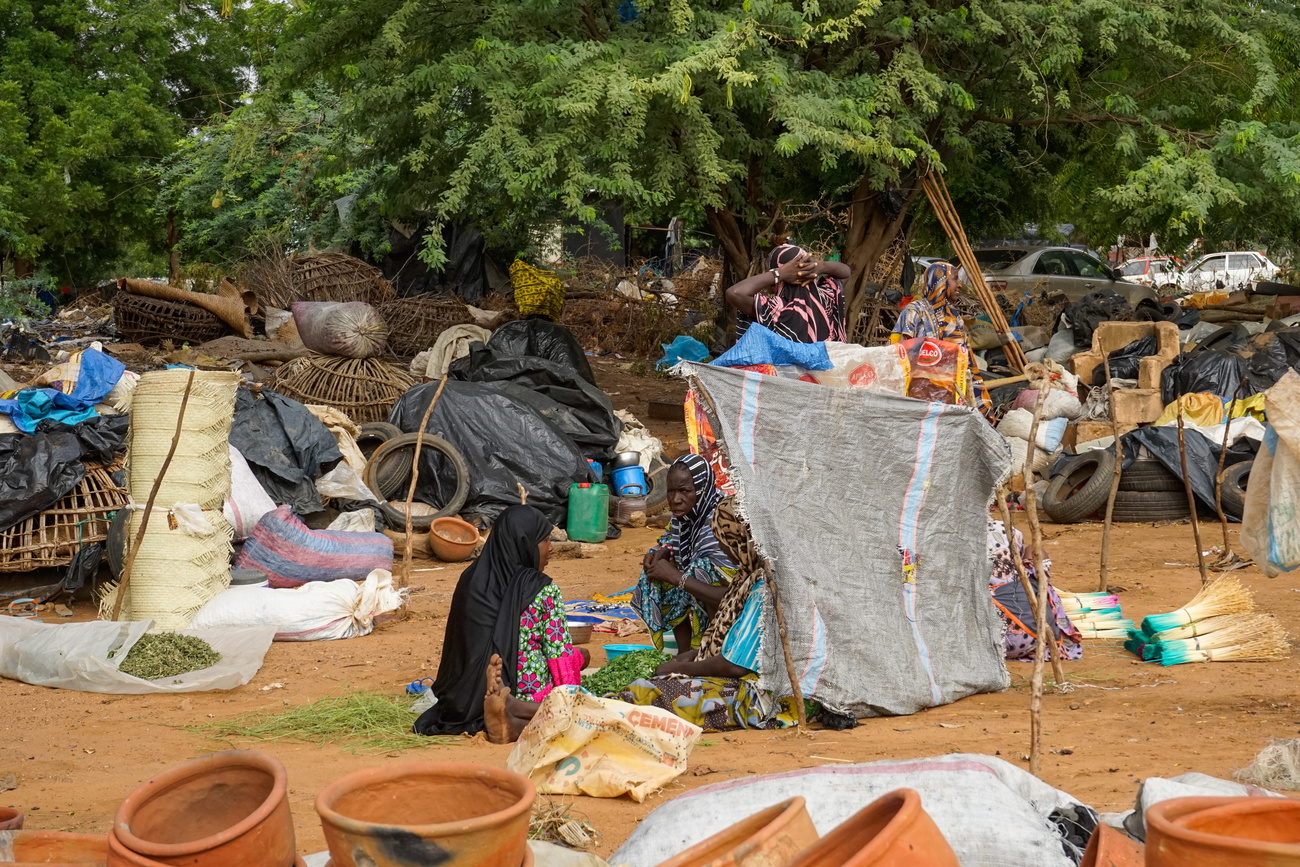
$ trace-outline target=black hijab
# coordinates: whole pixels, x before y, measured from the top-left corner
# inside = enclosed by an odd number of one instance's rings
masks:
[[[484,730],[485,671],[492,654],[499,654],[503,661],[502,679],[513,691],[517,685],[520,621],[523,612],[551,579],[539,570],[538,545],[550,536],[552,525],[540,511],[528,505],[509,506],[497,519],[481,556],[462,573],[453,595],[437,676],[432,688],[438,703],[421,715],[414,724],[414,731],[422,735],[471,734]]]

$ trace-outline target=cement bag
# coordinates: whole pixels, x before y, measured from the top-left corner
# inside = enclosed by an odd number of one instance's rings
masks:
[[[387,349],[388,327],[375,309],[364,302],[304,302],[293,302],[292,312],[301,341],[308,349],[322,354],[356,358],[370,358],[381,354]]]
[[[507,768],[531,778],[539,794],[582,794],[597,797],[617,797],[626,793],[639,803],[685,771],[688,757],[703,730],[667,711],[595,696],[576,686],[554,688],[543,701],[532,721],[525,727],[507,761]]]
[[[1071,867],[1079,862],[1097,817],[1091,809],[1000,758],[968,754],[956,754],[926,759],[829,766],[725,782],[679,794],[650,813],[608,860],[631,867],[653,867],[737,821],[789,798],[802,795],[818,833],[823,836],[876,798],[902,787],[919,791],[923,806],[949,842],[963,867]]]
[[[274,588],[262,586],[232,586],[205,605],[191,622],[191,628],[221,630],[255,627],[273,627],[275,641],[306,641],[345,639],[363,636],[372,632],[374,617],[400,608],[408,591],[395,589],[391,572],[376,569],[362,582],[347,580],[309,583],[297,588]]]
[[[29,620],[0,617],[0,676],[36,685],[92,692],[123,694],[176,693],[235,688],[250,681],[260,668],[275,631],[267,626],[212,630],[187,628],[180,633],[202,639],[222,656],[218,663],[208,668],[150,682],[121,672],[117,668],[138,639],[156,625],[151,621],[93,621],[77,623],[45,624]]]
[[[996,428],[1004,437],[1015,437],[1027,443],[1032,426],[1033,414],[1030,410],[1019,409],[1008,412]],[[1049,452],[1054,452],[1060,445],[1069,421],[1063,417],[1050,419],[1045,417],[1040,419],[1036,435],[1037,446]]]
[[[274,510],[277,505],[263,488],[240,452],[233,446],[228,446],[231,470],[231,492],[222,509],[223,515],[232,527],[236,541],[246,539],[263,515]]]
[[[1251,471],[1242,523],[1241,540],[1247,551],[1267,576],[1272,577],[1300,566],[1300,375],[1289,370],[1266,394],[1266,406],[1269,423]]]

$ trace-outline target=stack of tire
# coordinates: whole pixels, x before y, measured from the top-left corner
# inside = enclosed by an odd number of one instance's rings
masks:
[[[1112,485],[1115,459],[1113,453],[1098,450],[1084,453],[1070,460],[1051,480],[1043,499],[1043,508],[1056,524],[1077,523],[1103,516]],[[1122,473],[1112,515],[1115,522],[1150,522],[1166,520],[1179,520],[1190,516],[1183,482],[1157,461],[1148,459],[1134,460]]]
[[[413,532],[427,532],[437,518],[457,515],[468,499],[470,476],[469,466],[459,451],[443,438],[430,434],[405,433],[395,425],[385,422],[371,422],[362,425],[356,441],[368,461],[363,478],[367,486],[379,496],[381,511],[389,528],[398,531],[406,529],[406,509],[393,505],[393,500],[404,504],[408,493],[416,442],[423,440],[421,463],[425,454],[439,453],[455,473],[456,483],[450,500],[429,515],[413,514],[411,519]]]

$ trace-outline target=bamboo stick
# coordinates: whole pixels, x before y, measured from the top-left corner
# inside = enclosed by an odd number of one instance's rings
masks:
[[[1105,592],[1108,585],[1108,555],[1113,522],[1113,510],[1121,479],[1123,455],[1120,427],[1115,408],[1115,391],[1108,359],[1103,359],[1110,414],[1115,444],[1115,460],[1110,491],[1106,506],[1100,558],[1098,591]]]
[[[797,719],[801,730],[807,731],[807,720],[802,689],[794,661],[783,610],[770,562],[764,557],[764,572],[772,598],[787,671],[796,708]]]
[[[1035,613],[1040,639],[1036,641],[1031,682],[1031,733],[1030,772],[1040,776],[1042,744],[1042,730],[1041,713],[1043,690],[1044,663],[1047,652],[1047,643],[1043,640],[1053,641],[1053,632],[1048,622],[1048,594],[1045,584],[1045,570],[1043,565],[1041,527],[1037,513],[1038,505],[1032,466],[1036,433],[1049,385],[1045,371],[1038,383],[1038,393],[1030,435],[1030,445],[1022,472],[1026,494],[1026,506],[1031,532],[1035,570],[1039,578],[1040,591],[1037,595]]]
[[[191,370],[188,377],[179,409],[175,432],[167,454],[154,481],[143,511],[141,526],[136,535],[123,568],[122,578],[118,585],[112,616],[112,621],[117,621],[121,611],[134,564],[144,538],[155,501],[165,476],[179,444],[183,428],[183,422],[192,387],[197,371]]]
[[[1019,580],[1025,592],[1032,610],[1037,611],[1037,594],[1029,578],[1023,562],[1023,552],[1015,540],[1015,528],[1007,501],[1005,488],[1000,488],[997,494],[997,500],[1001,513],[1005,532],[1007,536],[1009,553],[1012,558]],[[1054,676],[1058,684],[1064,683],[1064,673],[1061,657],[1054,640],[1049,647]],[[1042,632],[1041,623],[1038,629],[1040,636]]]
[[[1201,543],[1196,501],[1189,474],[1185,447],[1183,409],[1181,404],[1176,401],[1175,405],[1177,410],[1177,432],[1180,460],[1185,490],[1188,502],[1194,541],[1196,548],[1197,560],[1203,587],[1209,583],[1209,575]]]
[[[413,549],[412,537],[413,531],[413,520],[412,511],[415,491],[419,474],[419,461],[421,454],[424,434],[430,419],[448,380],[448,376],[444,374],[431,401],[422,418],[417,431],[419,435],[416,440],[412,461],[411,478],[406,499],[405,526],[405,538],[403,568],[398,583],[399,589],[406,586],[411,568]]]
[[[1215,503],[1217,515],[1221,525],[1223,540],[1223,552],[1222,559],[1227,562],[1233,557],[1229,537],[1228,523],[1222,505],[1222,487],[1223,475],[1230,434],[1230,429],[1239,395],[1246,380],[1244,379],[1234,392],[1225,421],[1225,428],[1215,476]]]

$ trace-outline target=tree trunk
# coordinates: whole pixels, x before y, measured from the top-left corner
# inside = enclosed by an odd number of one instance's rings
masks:
[[[852,272],[845,288],[846,316],[850,335],[867,297],[878,288],[867,284],[867,280],[877,262],[895,240],[906,222],[909,210],[921,191],[921,185],[915,175],[909,172],[904,177],[905,186],[900,188],[904,200],[895,215],[885,205],[882,191],[873,190],[864,177],[850,206],[850,222],[845,245],[844,260]]]
[[[174,211],[168,211],[165,224],[165,238],[168,255],[168,283],[179,288],[181,279],[180,264],[180,253],[178,248],[179,232]]]
[[[14,268],[15,278],[20,280],[29,278],[33,276],[35,271],[35,263],[33,260],[19,256],[14,259]]]

